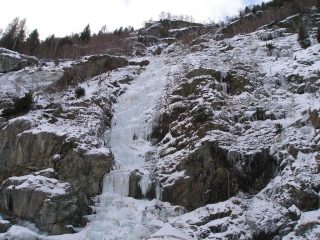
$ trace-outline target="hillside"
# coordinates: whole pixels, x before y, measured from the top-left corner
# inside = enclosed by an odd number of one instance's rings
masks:
[[[237,21],[221,28],[179,21],[167,22],[171,28],[164,31],[162,22],[154,22],[129,36],[133,42],[130,54],[118,56],[103,54],[86,56],[78,60],[48,61],[0,48],[0,130],[0,239],[245,239],[320,239],[320,233],[320,44],[316,39],[317,28],[320,24],[320,14],[313,7],[311,11],[287,16],[270,25],[263,23],[253,30],[226,34],[225,29],[237,29]],[[306,24],[311,45],[305,49],[299,44],[297,30],[302,23]],[[27,92],[32,92],[32,103],[27,110],[20,105],[26,104]]]

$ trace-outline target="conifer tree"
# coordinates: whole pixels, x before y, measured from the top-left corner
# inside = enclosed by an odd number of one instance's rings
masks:
[[[305,49],[309,47],[311,44],[307,30],[304,24],[303,24],[299,27],[298,40],[299,42],[301,47]]]
[[[35,55],[40,45],[39,34],[37,30],[38,29],[34,29],[29,35],[26,41],[26,43],[27,53],[31,55]]]
[[[89,24],[88,24],[80,34],[80,40],[85,43],[88,43],[90,40],[91,36],[91,32]]]
[[[25,30],[25,25],[26,21],[25,19],[19,20],[19,18],[15,18],[8,26],[6,30],[3,34],[1,39],[0,40],[0,46],[6,48],[10,50],[21,51],[25,42],[25,35],[26,37]]]
[[[14,43],[14,39],[17,31],[19,22],[19,18],[15,18],[8,26],[4,33],[0,41],[0,46],[8,49],[13,50]]]
[[[55,35],[54,34],[46,38],[42,45],[43,45],[47,52],[47,55],[53,58],[55,55],[57,47]]]
[[[317,30],[317,40],[320,44],[320,25]]]

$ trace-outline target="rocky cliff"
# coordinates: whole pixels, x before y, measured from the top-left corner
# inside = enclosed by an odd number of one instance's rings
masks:
[[[108,225],[118,221],[113,215],[123,216],[122,210],[132,207],[130,215],[141,218],[144,225],[151,225],[148,239],[320,239],[320,199],[319,195],[320,185],[320,126],[319,122],[320,106],[319,96],[320,78],[320,44],[316,42],[314,23],[319,24],[319,14],[304,15],[301,19],[312,19],[310,29],[311,46],[306,49],[301,48],[290,23],[295,16],[272,25],[266,25],[256,31],[227,38],[221,38],[221,32],[208,32],[204,26],[193,24],[168,31],[169,35],[174,41],[160,35],[162,23],[157,23],[136,33],[143,54],[128,58],[105,55],[93,56],[74,62],[47,63],[0,75],[2,108],[15,96],[31,90],[35,93],[33,109],[25,115],[9,120],[1,119],[0,142],[0,178],[3,183],[0,188],[0,211],[6,220],[0,221],[0,228],[5,232],[0,237],[13,237],[15,229],[24,227],[20,220],[32,221],[39,230],[24,230],[31,238],[66,239],[70,236],[79,239],[91,238],[90,232],[101,219],[95,219],[95,211],[111,211]],[[151,173],[151,182],[148,186],[146,197],[181,206],[176,208],[153,200],[144,210],[136,199],[124,202],[98,195],[102,192],[102,178],[115,167],[109,142],[114,106],[120,96],[128,90],[133,82],[143,73],[148,78],[157,79],[155,72],[166,77],[164,96],[160,97],[148,116],[152,119],[152,128],[145,139],[153,143],[153,150],[146,153],[144,157]],[[129,174],[129,197],[142,198],[144,174],[138,169]],[[188,44],[178,40],[180,36],[198,28],[206,33]],[[72,235],[59,235],[55,237],[44,237],[42,231],[52,234],[79,232]],[[74,90],[80,87],[85,90],[84,96],[77,97]],[[116,213],[108,209],[108,204],[117,206]],[[168,214],[169,209],[180,209],[173,214]],[[133,220],[125,214],[125,222]],[[90,223],[85,227],[87,213]],[[153,68],[147,68],[150,62]]]
[[[82,226],[86,221],[83,217],[91,212],[90,206],[91,198],[102,192],[102,180],[105,174],[113,167],[113,155],[106,146],[105,133],[109,129],[112,115],[112,104],[135,75],[141,71],[140,62],[131,62],[132,68],[126,59],[107,56],[90,57],[72,64],[66,63],[56,66],[45,63],[47,66],[34,69],[25,69],[21,71],[2,75],[1,80],[5,85],[14,86],[20,80],[19,76],[23,76],[24,80],[22,84],[24,89],[35,91],[33,110],[26,115],[7,122],[3,121],[0,132],[0,177],[3,182],[0,192],[2,199],[1,208],[8,217],[15,219],[24,219],[34,222],[40,230],[46,231],[52,234],[58,234],[74,231],[66,225]],[[35,179],[37,186],[25,180],[31,186],[26,189],[17,187],[24,184],[20,180],[14,181],[8,177],[17,176],[26,179],[37,172],[49,168],[54,172],[44,180]],[[47,83],[36,87],[32,82],[36,73],[47,72],[51,71],[51,78],[46,79]],[[63,184],[65,193],[57,196],[48,194],[40,189],[50,188],[55,189],[56,182]],[[78,99],[75,94],[75,88],[82,82],[90,78],[90,82],[83,83],[88,89],[85,97]],[[111,70],[128,66],[128,71],[125,75],[117,72],[110,73]],[[43,217],[38,216],[39,212],[43,216],[55,214],[53,218],[44,221]],[[10,91],[2,98],[6,102],[10,101]],[[53,200],[52,206],[42,206],[43,202]],[[10,89],[12,95],[18,94],[16,89]],[[59,214],[69,208],[66,216]],[[57,86],[63,86],[59,91]],[[40,77],[45,78],[45,73]],[[104,76],[102,72],[108,72]],[[24,203],[19,205],[20,200]]]

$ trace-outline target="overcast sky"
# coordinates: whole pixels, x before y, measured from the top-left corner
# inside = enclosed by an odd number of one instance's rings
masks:
[[[0,28],[5,29],[10,22],[16,17],[27,19],[27,27],[29,31],[37,28],[42,39],[54,33],[57,36],[63,36],[79,32],[89,23],[93,32],[98,32],[104,24],[109,32],[121,26],[133,26],[138,29],[147,20],[152,19],[156,20],[161,12],[170,12],[175,15],[192,15],[196,22],[208,22],[211,20],[219,21],[225,17],[234,15],[248,4],[265,2],[268,0],[49,0],[1,0],[0,11]]]

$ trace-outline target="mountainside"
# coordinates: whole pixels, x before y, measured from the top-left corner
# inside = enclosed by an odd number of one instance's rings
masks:
[[[8,70],[0,70],[0,105],[2,116],[0,120],[0,196],[0,239],[258,239],[320,239],[320,44],[316,39],[316,28],[320,23],[320,13],[310,13],[305,15],[294,15],[275,24],[262,26],[256,31],[227,38],[222,36],[223,28],[215,31],[199,24],[175,23],[167,36],[161,36],[161,24],[156,23],[136,33],[137,42],[133,47],[134,57],[112,56],[104,54],[85,57],[77,61],[48,62],[5,50],[0,50],[0,61]],[[298,41],[298,34],[291,30],[302,22],[306,22],[310,37],[310,47],[303,49]],[[19,111],[19,103],[24,103],[30,90],[34,100],[29,111]],[[186,36],[196,32],[201,36],[188,44],[183,43]]]

